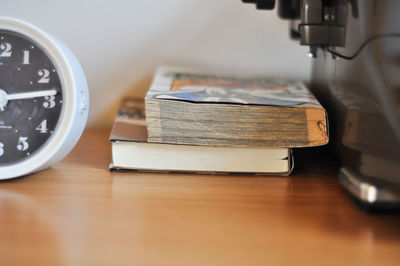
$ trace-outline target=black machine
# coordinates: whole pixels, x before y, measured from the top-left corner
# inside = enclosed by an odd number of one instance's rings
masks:
[[[400,15],[400,0],[278,0],[278,13],[281,18],[290,20],[290,34],[292,38],[299,39],[301,45],[310,46],[308,56],[314,59],[310,88],[327,109],[330,122],[331,141],[343,163],[339,173],[339,181],[349,192],[361,202],[370,207],[398,208],[400,204]],[[254,3],[258,9],[274,9],[275,0],[241,0],[246,3]]]

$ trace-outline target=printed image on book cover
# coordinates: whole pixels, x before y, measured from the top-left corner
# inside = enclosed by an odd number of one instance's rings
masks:
[[[241,104],[264,105],[287,106],[295,106],[314,105],[319,106],[318,102],[312,94],[307,89],[302,82],[283,80],[259,79],[248,79],[229,77],[223,77],[165,69],[161,69],[156,76],[151,89],[147,95],[148,98],[176,100],[200,103],[220,103]]]

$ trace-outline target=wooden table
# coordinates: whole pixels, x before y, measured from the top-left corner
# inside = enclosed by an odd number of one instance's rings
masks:
[[[314,149],[297,152],[295,172],[289,177],[266,177],[207,175],[184,175],[121,173],[109,173],[108,168],[110,157],[110,145],[107,141],[109,131],[87,131],[71,154],[63,161],[52,168],[40,173],[10,181],[0,183],[0,266],[32,265],[264,265],[400,265],[400,218],[399,214],[371,215],[361,211],[337,181],[338,162],[319,149]]]

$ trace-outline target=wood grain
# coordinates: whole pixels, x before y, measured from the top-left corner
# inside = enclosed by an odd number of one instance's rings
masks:
[[[400,260],[400,218],[399,214],[369,215],[360,210],[337,182],[338,162],[320,149],[312,149],[295,153],[296,167],[293,175],[289,177],[269,177],[145,174],[111,173],[107,170],[110,157],[110,145],[108,141],[108,131],[87,131],[73,152],[63,161],[52,168],[39,173],[14,180],[0,183],[0,265],[7,265],[240,265],[398,265]]]

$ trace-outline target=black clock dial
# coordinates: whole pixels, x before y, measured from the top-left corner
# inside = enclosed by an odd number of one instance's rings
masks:
[[[37,152],[49,139],[55,130],[60,116],[63,104],[62,86],[57,69],[53,62],[42,48],[37,44],[28,38],[19,34],[10,31],[0,30],[0,165],[12,164],[25,159]]]

